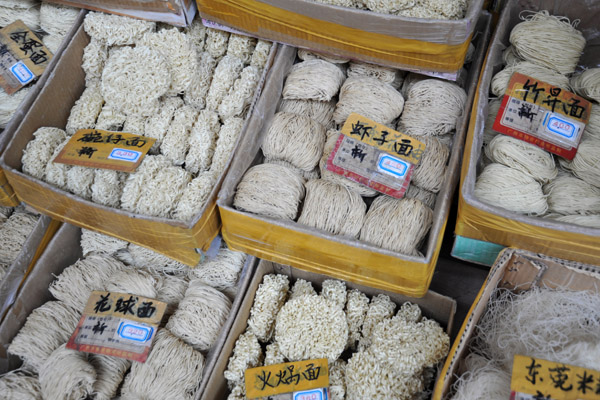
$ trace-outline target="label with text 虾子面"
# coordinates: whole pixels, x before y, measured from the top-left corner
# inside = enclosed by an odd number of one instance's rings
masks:
[[[74,350],[118,357],[140,362],[145,362],[152,346],[152,342],[166,309],[166,303],[152,299],[130,294],[111,292],[93,291],[76,328],[68,342],[66,347]]]
[[[571,160],[575,155],[585,127],[589,120],[592,104],[584,98],[568,91],[551,85],[531,77],[518,73],[514,73],[511,78],[492,128],[496,131],[533,144],[547,151],[567,159]]]
[[[95,168],[110,169],[125,172],[134,172],[154,143],[155,139],[129,133],[107,131],[96,129],[83,129],[77,131],[70,139],[63,149],[52,162]]]
[[[522,355],[514,355],[511,383],[511,400],[600,400],[600,371],[575,366]]]
[[[284,394],[291,394],[292,398],[300,400],[313,399],[317,400],[319,390],[323,393],[321,389],[329,387],[329,376],[328,363],[327,359],[313,359],[301,361],[284,363],[247,369],[245,372],[245,379],[246,397],[249,399],[259,398]]]
[[[21,20],[18,20],[0,30],[0,86],[10,95],[28,84],[41,75],[49,64],[52,58],[52,54],[45,46],[39,37],[26,26]]]
[[[426,147],[424,143],[410,136],[403,134],[353,112],[345,122],[334,148],[327,161],[327,169],[346,178],[364,185],[384,194],[397,198],[402,198],[407,190],[414,169],[422,157]]]

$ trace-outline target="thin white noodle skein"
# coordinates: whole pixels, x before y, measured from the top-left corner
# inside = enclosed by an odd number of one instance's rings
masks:
[[[541,184],[527,174],[518,170],[497,163],[493,163],[486,166],[478,178],[475,184],[474,195],[483,202],[522,214],[537,215],[542,215],[547,211],[548,207],[547,201],[542,191]]]
[[[508,86],[511,76],[516,72],[529,76],[566,90],[569,90],[570,86],[568,77],[546,67],[535,64],[527,61],[524,61],[509,65],[494,75],[491,82],[490,91],[496,96],[500,97],[504,95]]]
[[[572,76],[570,82],[571,86],[575,91],[578,94],[592,101],[600,103],[600,68],[590,68],[579,74]]]
[[[39,376],[42,394],[45,400],[71,400],[84,399],[93,392],[93,384],[96,379],[96,372],[94,368],[88,361],[87,354],[79,351],[66,348],[66,343],[54,350],[40,370]]]
[[[483,145],[486,146],[491,142],[493,138],[500,134],[493,130],[493,125],[501,105],[501,99],[492,99],[488,104],[488,113],[486,117],[483,133]]]
[[[291,113],[283,112],[278,112],[274,117],[268,129],[262,145],[262,150],[266,158],[275,158],[290,162],[299,168],[307,172],[313,170],[317,165],[323,153],[323,149],[326,139],[324,126],[308,117]]]
[[[409,91],[407,100],[402,114],[397,125],[398,130],[409,135],[424,136],[443,135],[455,130],[465,107],[467,97],[464,89],[454,83],[433,79],[427,79],[415,83]]]
[[[565,215],[576,214],[600,214],[600,189],[597,188],[578,178],[567,175],[561,175],[551,181],[543,187],[544,192],[547,196],[549,211]]]
[[[564,222],[587,227],[600,229],[600,215],[581,215],[578,214],[574,215],[569,215],[559,216],[554,219],[557,221]]]
[[[558,170],[553,155],[539,147],[521,140],[505,135],[497,135],[489,144],[485,149],[486,155],[493,161],[521,171],[529,175],[541,183],[546,183],[555,178],[558,174]]]
[[[425,143],[426,147],[425,151],[419,163],[415,168],[411,180],[412,184],[428,191],[438,193],[441,189],[445,181],[446,166],[451,150],[436,137],[423,136],[418,139]]]
[[[562,166],[573,173],[574,175],[590,184],[600,188],[600,140],[592,139],[585,139],[580,142],[577,153],[571,162],[561,159],[560,162]]]
[[[530,16],[513,28],[509,39],[514,48],[515,53],[523,59],[554,70],[565,75],[573,73],[586,44],[586,40],[580,31],[574,28],[567,17],[552,16],[546,9]]]
[[[335,235],[342,235],[357,238],[363,223],[366,212],[366,205],[359,194],[342,185],[319,179],[306,182],[306,195],[301,215],[297,223],[306,225],[327,231]]]
[[[320,59],[314,59],[295,64],[291,69],[286,79],[283,89],[282,95],[283,99],[297,99],[326,101],[330,101],[338,92],[344,80],[345,76],[341,69],[334,64]]]
[[[419,255],[417,246],[429,231],[433,220],[433,211],[417,199],[397,199],[386,196],[378,196],[373,202],[366,216],[365,221],[360,233],[360,240],[370,243],[382,248],[409,255]]]
[[[303,200],[305,193],[304,178],[291,169],[284,166],[269,164],[261,164],[253,167],[248,170],[238,185],[233,202],[234,207],[241,210],[261,215],[282,219],[295,220],[298,212],[299,203]]]
[[[582,141],[586,139],[591,138],[598,140],[600,140],[600,106],[593,106],[588,123],[585,128],[584,133],[583,131]]]

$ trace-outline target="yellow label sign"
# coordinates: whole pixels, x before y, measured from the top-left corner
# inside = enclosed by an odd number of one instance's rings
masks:
[[[55,162],[94,168],[111,169],[126,172],[134,172],[154,143],[155,139],[129,133],[113,132],[95,129],[83,129],[76,132],[54,160]]]
[[[327,359],[314,359],[309,360],[271,365],[249,369],[245,371],[246,397],[250,399],[280,394],[327,387],[329,386],[329,375]]]
[[[356,113],[351,113],[345,123],[341,131],[344,135],[391,154],[407,161],[417,166],[425,150],[425,144],[410,136],[396,131]]]
[[[517,400],[524,399],[569,400],[600,400],[600,371],[549,361],[521,355],[514,355],[513,368],[511,384],[511,399]]]
[[[38,36],[29,29],[21,20],[18,20],[0,30],[0,84],[9,95],[13,93],[30,82],[43,73],[52,58],[52,54],[45,46]]]

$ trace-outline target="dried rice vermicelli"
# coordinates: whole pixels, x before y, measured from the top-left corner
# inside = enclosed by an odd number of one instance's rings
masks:
[[[57,299],[76,310],[83,310],[92,291],[97,290],[104,290],[109,281],[119,272],[124,270],[125,266],[120,262],[106,254],[92,254],[83,259],[79,260],[74,264],[64,269],[62,273],[51,284],[49,288],[50,293]]]
[[[171,333],[166,329],[162,329],[157,332],[155,344],[145,363],[133,363],[130,373],[126,377],[121,392],[121,399],[130,400],[144,398],[153,398],[165,400],[192,400],[194,396],[201,378],[205,363],[203,355],[186,344]]]
[[[214,71],[212,80],[206,98],[206,108],[212,110],[218,110],[220,104],[227,94],[242,71],[244,64],[242,60],[237,57],[229,55],[225,55],[218,63]]]
[[[317,59],[324,60],[331,63],[336,64],[344,64],[349,62],[349,59],[326,54],[322,53],[319,53],[300,48],[299,48],[297,52],[298,58],[304,61],[314,60]]]
[[[288,360],[295,361],[316,358],[326,358],[331,362],[337,360],[345,348],[348,338],[348,326],[345,313],[336,303],[321,296],[301,296],[284,304],[277,316],[275,327],[275,341],[279,344],[281,352]]]
[[[411,180],[411,184],[434,193],[438,193],[441,189],[444,183],[447,162],[450,155],[450,149],[445,145],[436,137],[431,137],[425,136],[418,139],[426,144],[426,148],[419,163],[415,168]]]
[[[574,89],[576,93],[590,100],[600,103],[600,68],[590,68],[579,74],[572,77],[570,81],[570,86]]]
[[[321,296],[326,299],[331,300],[341,308],[344,309],[346,302],[347,296],[347,292],[345,282],[343,281],[331,279],[325,279],[322,284]]]
[[[74,25],[80,10],[77,8],[58,4],[54,4],[42,1],[40,8],[40,27],[46,32],[50,34],[62,36],[64,37]]]
[[[542,187],[547,197],[548,207],[549,211],[565,215],[574,214],[600,214],[600,189],[580,179],[565,174],[557,177]]]
[[[521,140],[505,135],[497,135],[489,144],[485,150],[488,157],[493,161],[521,171],[531,176],[541,183],[545,183],[557,177],[558,169],[552,155],[539,147]]]
[[[13,339],[8,348],[8,353],[18,356],[28,365],[30,365],[35,371],[40,372],[44,364],[53,351],[62,344],[67,342],[75,329],[80,317],[80,311],[74,309],[59,301],[49,301],[40,307],[32,311],[25,323],[18,333]],[[41,336],[40,332],[45,332]]]
[[[122,189],[125,178],[124,174],[118,171],[101,169],[95,170],[94,180],[91,189],[91,195],[92,201],[109,207],[113,207],[117,208],[119,206]]]
[[[429,231],[433,220],[433,213],[431,209],[416,199],[396,199],[386,196],[381,196],[375,199],[366,215],[365,221],[360,234],[360,240],[370,243],[382,248],[409,255],[418,255],[417,246]],[[403,221],[403,223],[393,223]]]
[[[347,77],[362,76],[372,77],[379,80],[384,83],[392,85],[396,82],[397,85],[397,76],[401,72],[394,68],[355,61],[350,61],[347,73]]]
[[[97,12],[89,12],[86,16],[84,22],[84,29],[90,36],[105,43],[109,46],[135,44],[145,33],[154,31],[155,27],[155,23],[127,17]]]
[[[147,116],[157,113],[159,109],[159,98],[168,92],[171,85],[172,79],[167,58],[163,56],[161,52],[146,46],[137,46],[133,48],[124,47],[118,51],[110,54],[102,74],[102,94],[109,104],[119,111],[128,115],[133,114]]]
[[[39,377],[43,398],[47,400],[72,400],[83,399],[92,394],[93,390],[93,385],[96,379],[96,372],[94,368],[88,361],[88,355],[85,353],[66,348],[64,344],[52,352],[40,370]]]
[[[8,124],[21,103],[26,97],[33,86],[28,86],[21,89],[12,95],[8,95],[3,88],[0,88],[0,129],[4,129]]]
[[[442,135],[455,130],[464,109],[467,97],[465,90],[454,83],[433,79],[427,79],[416,83],[412,86],[408,94],[408,98],[404,106],[404,110],[397,126],[398,130],[409,135],[423,136],[430,135]]]
[[[172,213],[172,218],[177,220],[189,222],[199,215],[202,210],[205,206],[210,194],[214,188],[218,178],[212,171],[202,171],[195,178],[190,181],[184,189],[180,199]]]
[[[306,194],[302,211],[298,220],[298,223],[327,231],[335,235],[340,235],[358,238],[366,213],[366,205],[359,194],[339,184],[325,180],[318,179],[309,181],[305,184],[306,190]]]
[[[195,268],[189,270],[188,276],[190,280],[199,280],[210,286],[222,291],[236,286],[247,256],[243,253],[230,250],[225,247],[220,249],[217,255],[214,259],[210,260],[199,265]]]
[[[91,188],[94,181],[95,169],[75,165],[70,167],[67,172],[67,189],[78,196],[90,200],[92,195],[92,190]]]
[[[144,182],[136,207],[136,212],[145,215],[167,218],[175,208],[183,193],[187,185],[191,180],[191,174],[182,168],[174,166],[169,166],[158,171],[152,179]]]
[[[330,101],[338,92],[344,80],[345,75],[338,67],[331,63],[323,60],[310,60],[293,65],[287,77],[284,86],[282,94],[283,99],[302,99],[307,100]],[[319,80],[314,78],[319,76]]]
[[[256,292],[248,321],[248,329],[262,342],[266,342],[270,341],[274,332],[277,317],[286,300],[289,289],[289,280],[287,276],[278,274],[279,275],[271,274],[264,276],[262,282],[259,286]]]
[[[232,355],[230,357],[228,363],[227,368],[224,372],[224,376],[230,389],[233,389],[235,386],[242,385],[244,381],[244,374],[246,369],[258,366],[261,364],[263,357],[261,346],[255,335],[251,331],[247,331],[239,336],[235,344]]]
[[[507,89],[511,76],[516,72],[532,77],[563,89],[568,90],[570,86],[568,77],[546,67],[535,64],[528,61],[523,61],[509,65],[494,75],[491,82],[490,90],[494,95],[499,97],[503,96]]]
[[[132,266],[139,268],[149,268],[163,273],[180,274],[187,274],[190,267],[177,261],[147,248],[131,243],[127,246],[132,258]]]
[[[403,111],[404,105],[404,98],[398,91],[388,84],[382,82],[374,78],[368,77],[351,77],[346,80],[340,90],[339,100],[337,104],[333,117],[337,125],[343,125],[350,114],[354,112],[382,124],[388,124],[398,117]]]
[[[336,102],[335,100],[328,101],[302,100],[296,100],[292,99],[288,100],[282,99],[278,109],[279,112],[284,112],[297,114],[306,116],[318,122],[328,128],[333,122],[333,114],[335,110]]]
[[[564,75],[573,73],[585,46],[586,41],[581,32],[574,28],[568,18],[550,15],[546,9],[530,16],[513,28],[510,34],[510,41],[517,55],[525,60],[554,70]]]
[[[71,109],[65,129],[68,135],[73,135],[80,129],[89,129],[94,128],[97,118],[101,111],[104,104],[104,99],[99,86],[98,83],[89,84]]]
[[[217,60],[211,56],[208,52],[199,53],[198,70],[192,75],[192,82],[184,94],[185,103],[193,106],[200,110],[204,108],[206,104],[206,97],[210,89],[215,69],[217,65]]]
[[[265,68],[268,60],[272,45],[272,42],[261,40],[259,39],[256,45],[251,58],[250,65],[254,66],[262,70]]]
[[[174,114],[173,119],[163,140],[160,149],[161,153],[165,155],[175,165],[181,165],[185,163],[187,153],[189,146],[189,140],[190,132],[198,116],[198,112],[193,106],[184,105],[177,109]]]
[[[110,131],[121,131],[127,119],[126,115],[116,111],[114,108],[106,104],[102,108],[102,109],[96,120],[95,128],[98,129]]]
[[[220,333],[223,326],[229,315],[231,307],[231,301],[221,292],[213,288],[198,280],[192,280],[189,284],[184,297],[180,302],[178,307],[174,314],[170,317],[166,327],[173,334],[197,350],[203,351],[207,351],[212,348]]]
[[[176,28],[164,29],[157,32],[150,32],[145,34],[138,42],[137,46],[147,46],[163,55],[166,59],[171,78],[171,82],[170,87],[167,93],[170,95],[176,95],[186,91],[191,84],[193,75],[197,72],[198,64],[197,56],[194,46],[192,42],[185,33],[181,32]]]
[[[437,196],[437,194],[433,192],[427,190],[411,184],[405,194],[405,198],[411,198],[416,199],[420,201],[427,206],[433,210],[435,208],[435,204]]]
[[[90,354],[90,362],[95,369],[96,373],[96,379],[93,385],[93,398],[96,400],[110,400],[115,398],[119,387],[124,377],[126,372],[130,367],[132,362],[126,359],[104,355],[96,354]]]
[[[477,179],[474,191],[474,195],[482,201],[508,210],[523,214],[538,215],[542,215],[547,211],[548,205],[540,184],[528,174],[497,163],[493,163],[486,166]]]
[[[247,171],[237,187],[233,203],[234,207],[240,210],[275,218],[295,220],[298,212],[299,203],[303,200],[305,193],[303,178],[294,171],[288,168],[271,164],[263,164],[252,167]]]
[[[5,374],[0,377],[0,391],[6,399],[17,400],[42,400],[42,396],[41,389],[38,377],[24,370],[14,370]]]
[[[110,281],[106,285],[106,290],[112,292],[125,293],[150,298],[156,298],[158,290],[156,289],[162,285],[161,278],[148,272],[141,270],[124,269],[113,274]]]
[[[227,54],[235,56],[239,58],[246,64],[250,63],[254,49],[257,43],[257,39],[248,36],[235,34],[231,34],[229,38],[227,50]]]
[[[453,386],[455,390],[452,400],[470,400],[474,398],[487,399],[498,399],[510,397],[510,390],[511,374],[507,371],[505,371],[497,366],[494,361],[490,361],[479,355],[472,353],[466,359],[468,371],[461,375],[457,380]],[[475,367],[473,364],[473,359],[477,359]]]
[[[573,173],[574,175],[590,184],[600,188],[600,141],[593,139],[585,139],[580,142],[577,153],[571,162],[565,160],[561,160],[561,165]]]
[[[242,71],[239,78],[234,83],[229,92],[223,99],[218,108],[220,117],[224,120],[228,118],[236,116],[241,117],[245,114],[252,100],[260,79],[260,72],[257,67],[247,66]]]
[[[35,215],[23,212],[15,212],[3,223],[0,226],[0,263],[8,265],[12,264],[15,261],[27,239],[33,230],[39,218]]]
[[[26,148],[24,149],[22,159],[21,158],[23,172],[38,179],[43,179],[45,175],[46,166],[50,161],[55,150],[66,138],[65,132],[61,129],[49,127],[41,127],[34,132],[34,139],[28,143]]]
[[[225,31],[210,28],[206,28],[206,36],[205,40],[204,51],[208,52],[212,57],[218,60],[222,58],[225,54],[227,50],[230,33]]]
[[[143,187],[145,183],[153,179],[161,169],[170,167],[172,165],[165,156],[159,155],[155,156],[151,155],[147,155],[142,161],[140,165],[134,173],[130,173],[126,179],[121,197],[121,208],[127,211],[134,212],[142,192]]]
[[[396,306],[387,295],[380,294],[372,298],[365,315],[362,325],[360,343],[360,348],[368,348],[371,344],[373,330],[377,324],[393,316]]]
[[[370,299],[363,293],[358,290],[354,289],[348,292],[345,311],[349,329],[349,334],[347,348],[355,349],[357,343],[361,337],[361,331],[369,306]]]
[[[244,119],[236,117],[232,117],[225,120],[219,131],[218,137],[212,159],[212,162],[209,171],[215,175],[216,177],[221,175],[225,170],[229,161],[232,156],[234,148],[241,133],[244,125]]]
[[[86,257],[93,253],[97,253],[111,255],[115,254],[118,252],[127,248],[128,242],[120,239],[87,229],[82,229],[80,243],[83,256]]]
[[[67,173],[71,166],[67,164],[59,163],[54,163],[53,161],[58,155],[69,141],[67,137],[63,142],[56,147],[46,166],[45,173],[45,181],[63,190],[67,190]]]
[[[322,125],[308,117],[290,113],[278,112],[274,117],[263,140],[262,150],[266,158],[278,158],[289,162],[301,169],[305,171],[311,171],[316,167],[322,155],[325,142],[325,130]]]

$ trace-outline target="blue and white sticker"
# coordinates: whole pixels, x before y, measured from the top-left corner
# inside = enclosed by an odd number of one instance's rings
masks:
[[[32,81],[35,77],[31,70],[21,61],[19,61],[9,68],[14,76],[18,79],[21,84],[24,85]]]
[[[392,156],[384,153],[380,155],[377,165],[379,171],[392,176],[396,177],[400,179],[404,179],[406,175],[409,170],[411,164],[406,161]]]
[[[320,388],[318,389],[314,389],[302,391],[298,391],[293,393],[293,400],[328,400],[328,392],[327,388]]]
[[[117,333],[120,338],[126,339],[138,342],[144,342],[150,339],[154,331],[155,330],[151,327],[140,324],[135,324],[137,323],[129,321],[127,322],[121,322],[118,328]]]
[[[556,134],[564,138],[571,139],[574,137],[577,132],[577,128],[575,124],[570,121],[569,119],[563,118],[558,114],[547,114],[545,123],[546,121],[545,127],[548,132]]]
[[[108,159],[120,160],[134,163],[138,161],[142,154],[142,152],[131,150],[119,148],[113,149],[108,157]]]

